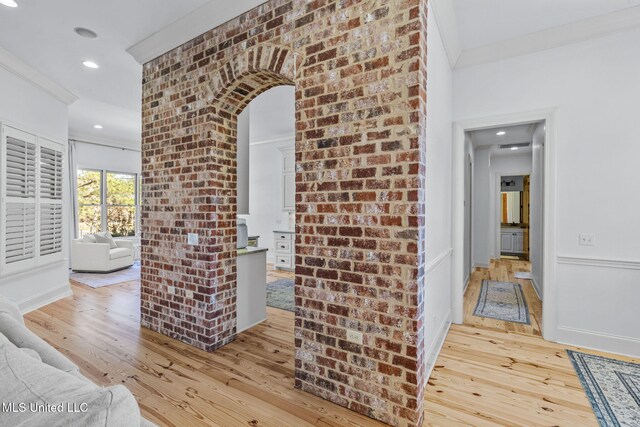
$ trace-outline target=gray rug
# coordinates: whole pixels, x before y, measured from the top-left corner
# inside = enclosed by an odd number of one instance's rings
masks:
[[[474,313],[475,316],[492,318],[506,321],[526,324],[530,324],[529,313],[527,303],[520,284],[507,282],[502,282],[483,280],[482,287]]]
[[[601,426],[640,426],[640,364],[636,364],[584,353],[567,350],[568,355],[575,369],[590,402],[594,412]]]
[[[136,264],[126,269],[120,270],[110,273],[88,273],[70,272],[70,279],[93,288],[98,288],[121,283],[129,281],[140,280],[140,264]]]
[[[268,306],[293,312],[295,312],[294,291],[294,280],[290,279],[280,279],[278,280],[267,284],[266,288],[267,298],[267,304]]]

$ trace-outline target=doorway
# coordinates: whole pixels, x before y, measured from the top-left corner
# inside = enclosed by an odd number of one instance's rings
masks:
[[[551,214],[555,208],[555,125],[555,110],[544,110],[456,122],[454,128],[454,282],[452,287],[453,319],[455,323],[463,323],[476,304],[465,301],[465,289],[474,282],[481,286],[483,279],[528,284],[529,299],[540,308],[528,307],[533,312],[540,311],[539,315],[533,315],[532,326],[524,332],[535,332],[552,341],[556,320],[556,313],[547,307],[553,307],[555,292],[552,279],[555,271],[552,259],[555,253],[554,234],[555,220]],[[518,253],[517,259],[502,259],[501,231],[502,197],[500,184],[503,177],[519,176],[523,179],[528,176],[529,194],[529,213],[520,209],[524,200],[524,193],[521,200],[511,200],[514,205],[518,205],[519,221],[528,219],[529,234],[518,236],[517,243],[522,243],[522,253]],[[517,126],[537,127],[544,133],[542,141],[507,141],[517,145],[498,144],[494,147],[469,150],[469,132],[480,131],[489,131],[500,136],[501,128]],[[513,168],[500,167],[508,163],[506,156],[499,158],[508,151],[511,155],[516,151],[522,159],[527,150],[531,159],[529,170],[520,164]],[[488,171],[484,181],[476,179],[467,180],[469,158],[473,159],[473,178],[477,178],[485,164]],[[514,278],[515,273],[528,273],[530,269],[535,281]],[[471,202],[473,217],[469,222],[467,201]],[[477,193],[486,188],[489,194],[484,200]],[[483,242],[477,230],[484,230],[488,236]],[[531,203],[535,186],[535,196],[540,202],[536,205]],[[485,219],[477,213],[483,209],[487,212]],[[469,264],[472,268],[468,279],[466,274]],[[470,199],[468,193],[471,188],[473,195]],[[545,317],[540,319],[544,307]],[[533,173],[534,166],[540,172]],[[500,150],[499,145],[508,145]],[[513,331],[519,328],[510,326]],[[526,213],[530,218],[523,218]]]

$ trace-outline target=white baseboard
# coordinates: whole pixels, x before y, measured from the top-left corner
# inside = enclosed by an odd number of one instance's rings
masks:
[[[489,264],[479,263],[474,263],[473,266],[472,270],[476,268],[489,268]]]
[[[634,357],[640,357],[640,339],[631,337],[620,336],[587,330],[562,326],[557,326],[556,341],[560,343],[602,351]]]
[[[543,299],[543,297],[541,293],[541,289],[540,289],[539,285],[533,276],[532,277],[531,281],[535,292],[540,300],[541,302]]]
[[[427,379],[430,377],[445,340],[451,324],[451,310],[449,310],[445,316],[442,323],[439,327],[435,338],[426,352],[425,357],[426,363],[425,370]]]
[[[464,281],[463,294],[462,292],[463,297],[465,295],[470,282],[471,274],[471,272],[470,272]]]
[[[33,296],[17,303],[23,315],[63,298],[68,297],[73,295],[71,288],[68,282],[67,283],[43,294]]]

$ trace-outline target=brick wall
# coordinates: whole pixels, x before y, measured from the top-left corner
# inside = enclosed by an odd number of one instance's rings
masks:
[[[211,352],[235,338],[236,116],[255,96],[278,84],[296,85],[296,315],[295,319],[296,387],[395,426],[418,426],[422,420],[424,379],[422,338],[424,265],[424,128],[426,116],[426,2],[417,0],[287,0],[272,0],[144,65],[143,101],[142,278],[141,301],[142,325]],[[363,333],[363,345],[350,343],[345,337],[349,328]],[[199,246],[187,246],[186,235],[192,232],[200,234]]]

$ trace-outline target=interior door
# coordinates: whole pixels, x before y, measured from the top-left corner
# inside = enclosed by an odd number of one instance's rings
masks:
[[[527,260],[529,260],[529,245],[530,209],[530,176],[525,176],[523,182],[523,191],[521,200],[522,206],[522,219],[524,235],[523,236],[523,257]]]

